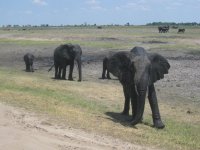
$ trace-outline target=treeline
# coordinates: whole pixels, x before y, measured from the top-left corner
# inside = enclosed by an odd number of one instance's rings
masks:
[[[188,22],[182,23],[168,22],[151,22],[153,23],[148,23],[145,25],[150,26],[167,26],[165,25],[170,26],[200,26],[200,23],[194,22]]]
[[[115,24],[100,25],[94,24],[89,24],[85,23],[83,24],[78,24],[70,25],[66,25],[60,24],[62,25],[51,25],[47,24],[35,25],[4,25],[0,26],[0,27],[5,28],[38,28],[43,27],[41,28],[48,27],[92,27],[107,26],[134,26],[129,24],[131,23],[127,23],[123,25]]]
[[[136,26],[132,24],[131,25],[128,21],[127,23],[123,24],[125,25],[115,24],[100,25],[94,24],[88,24],[86,23],[78,25],[74,24],[76,25],[62,25],[64,24],[58,25],[51,25],[47,24],[35,25],[16,25],[18,24],[12,25],[4,25],[0,26],[0,28],[45,28],[50,27],[50,28],[54,27],[58,28],[56,27],[93,27],[91,26],[96,27],[113,26]],[[173,27],[184,26],[200,26],[200,23],[194,22],[177,23],[173,22],[153,22],[151,23],[147,23],[146,26],[169,26]]]

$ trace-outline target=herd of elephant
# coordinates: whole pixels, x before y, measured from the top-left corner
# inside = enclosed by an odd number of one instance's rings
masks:
[[[141,47],[135,47],[129,51],[116,52],[110,56],[105,57],[103,60],[103,66],[102,79],[110,79],[110,73],[118,78],[123,88],[124,96],[125,97],[124,108],[122,112],[123,115],[129,115],[130,103],[132,108],[132,118],[130,124],[134,126],[142,121],[143,117],[145,102],[147,92],[150,105],[152,111],[153,125],[156,128],[161,129],[165,127],[164,123],[162,122],[159,110],[156,93],[154,85],[156,81],[164,78],[164,74],[167,74],[170,67],[169,61],[159,54],[155,53],[147,53],[145,49]],[[78,81],[82,81],[82,68],[81,61],[82,51],[79,45],[68,44],[64,44],[57,47],[54,52],[54,63],[49,70],[55,67],[55,79],[66,79],[66,68],[69,64],[70,68],[68,79],[73,81],[73,77],[72,75],[75,61],[77,62],[78,66],[79,77]],[[29,53],[24,56],[24,60],[26,65],[26,71],[34,71],[33,64],[34,56]]]
[[[168,26],[159,26],[158,29],[159,33],[165,33],[169,32],[170,27]],[[185,31],[185,29],[183,28],[179,28],[177,33],[184,33]]]

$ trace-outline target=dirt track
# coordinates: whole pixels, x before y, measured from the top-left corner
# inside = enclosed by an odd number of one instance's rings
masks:
[[[139,150],[150,149],[135,145],[110,137],[102,136],[85,132],[83,131],[64,126],[65,125],[56,125],[54,121],[53,125],[50,120],[43,116],[39,116],[21,109],[8,106],[4,104],[0,104],[0,121],[1,119],[0,126],[0,149],[9,150],[23,150],[21,149],[30,150],[65,150],[65,149],[69,150],[73,149],[90,150],[107,150],[116,149],[122,150],[132,149]]]

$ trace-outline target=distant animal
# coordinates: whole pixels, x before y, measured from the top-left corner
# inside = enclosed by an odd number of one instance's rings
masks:
[[[185,29],[184,28],[180,28],[180,30],[179,28],[177,33],[184,33],[185,31]]]
[[[66,79],[66,68],[69,64],[70,68],[69,73],[68,80],[73,80],[73,78],[72,73],[73,75],[74,61],[78,62],[77,63],[78,67],[79,78],[78,81],[81,81],[82,79],[82,61],[81,63],[82,50],[80,46],[78,45],[68,44],[64,44],[57,47],[54,52],[54,63],[49,70],[50,71],[54,66],[55,68],[55,79]]]
[[[169,26],[159,26],[158,29],[159,33],[164,33],[169,32]]]
[[[102,26],[97,26],[97,29],[102,29]]]
[[[173,29],[178,29],[178,26],[172,26]]]
[[[24,60],[26,67],[26,71],[29,72],[34,72],[33,64],[34,60],[34,55],[30,53],[28,53],[24,55]]]
[[[141,47],[135,47],[129,52],[118,52],[113,55],[107,59],[107,67],[108,71],[118,78],[123,88],[125,99],[124,108],[122,114],[129,115],[130,101],[131,99],[132,111],[132,116],[131,125],[135,125],[142,120],[144,110],[146,94],[148,91],[148,97],[151,108],[154,127],[159,128],[164,128],[165,126],[162,121],[160,115],[154,83],[158,80],[164,78],[164,74],[167,74],[170,67],[170,65],[166,59],[162,56],[156,53],[147,53],[145,49]]]

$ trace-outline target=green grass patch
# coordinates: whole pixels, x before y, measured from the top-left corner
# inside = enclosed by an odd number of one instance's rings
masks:
[[[60,44],[64,44],[69,43],[78,44],[85,47],[92,48],[96,48],[113,49],[123,49],[127,48],[127,45],[124,45],[120,43],[112,42],[97,41],[93,41],[85,40],[87,41],[71,40],[29,40],[21,39],[23,40],[13,39],[0,39],[0,44],[12,45],[27,46],[38,46],[55,45],[59,43]]]
[[[153,142],[154,143],[155,142],[157,146],[162,145],[168,148],[173,149],[199,149],[200,147],[200,143],[198,142],[200,137],[200,133],[199,135],[200,130],[200,126],[187,123],[184,123],[178,120],[175,120],[172,118],[167,117],[167,118],[165,121],[166,128],[163,130],[148,130],[145,135],[145,136],[148,140],[149,143]],[[146,121],[146,123],[150,123],[151,122],[150,119],[152,118],[148,118]]]
[[[12,39],[8,39],[4,38],[2,39],[1,37],[0,42],[2,44],[14,44],[23,46],[32,45],[43,45],[56,44],[57,42],[58,41],[54,41],[40,40],[41,41],[33,40],[28,40],[22,39],[24,40]]]
[[[5,74],[1,72],[1,76],[0,74],[1,80],[0,78],[1,83],[0,88],[1,91],[11,91],[27,95],[31,95],[33,97],[38,97],[42,99],[43,100],[51,100],[53,99],[59,103],[60,102],[65,102],[65,103],[74,107],[78,107],[83,108],[88,111],[97,112],[105,111],[107,107],[102,103],[98,103],[89,99],[86,99],[75,93],[74,93],[67,91],[57,89],[52,86],[47,86],[49,87],[42,86],[38,88],[38,86],[35,87],[34,85],[41,84],[38,82],[40,82],[44,83],[44,79],[43,81],[39,80],[34,80],[35,77],[33,77],[33,79],[30,85],[30,80],[26,85],[26,80],[23,84],[19,84],[14,81],[17,80],[18,80],[17,77],[12,78],[16,73],[12,72],[12,76],[11,78],[10,75]],[[47,80],[46,83],[48,82]]]
[[[95,27],[71,27],[52,29],[54,28],[48,28],[40,30],[32,29],[25,31],[9,30],[11,31],[0,31],[3,36],[0,39],[0,44],[15,44],[23,46],[36,45],[58,45],[61,43],[75,43],[87,48],[108,49],[130,49],[135,46],[142,46],[148,49],[152,49],[169,50],[190,50],[199,49],[200,32],[200,28],[186,28],[186,32],[183,34],[177,34],[177,30],[171,28],[169,33],[158,33],[157,27],[148,26],[144,26],[116,27],[104,26],[103,29],[98,29]],[[148,42],[155,41],[166,42],[166,44],[152,43]],[[106,40],[102,40],[103,37]]]

